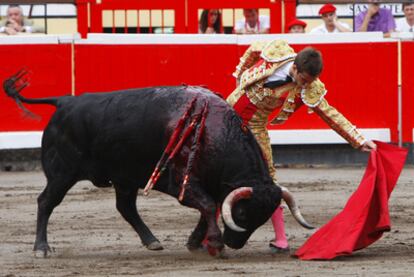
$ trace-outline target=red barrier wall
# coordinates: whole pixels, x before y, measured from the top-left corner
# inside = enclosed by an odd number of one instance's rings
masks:
[[[414,133],[414,68],[414,42],[402,42],[402,51],[401,55],[402,59],[402,96],[403,106],[402,104],[403,120],[402,124],[403,130],[403,142],[412,143],[414,142],[413,131]]]
[[[231,75],[248,43],[238,44],[238,36],[221,37],[223,43],[216,43],[217,37],[211,37],[208,43],[197,44],[201,37],[196,37],[191,43],[184,39],[189,37],[174,35],[171,41],[182,41],[182,44],[166,42],[155,43],[141,42],[146,37],[136,37],[137,43],[127,44],[117,37],[115,45],[106,43],[96,44],[78,43],[74,45],[75,69],[75,79],[72,80],[71,55],[71,44],[30,44],[0,45],[0,53],[3,62],[0,71],[0,80],[3,80],[24,67],[30,70],[31,86],[25,89],[23,94],[28,97],[40,97],[64,95],[71,92],[72,81],[75,83],[75,91],[77,95],[87,92],[100,92],[137,87],[186,84],[193,85],[207,85],[211,90],[219,92],[225,97],[235,88],[235,80]],[[325,65],[321,79],[325,84],[328,91],[327,100],[359,128],[391,130],[391,141],[398,142],[398,104],[398,87],[397,72],[398,42],[390,42],[358,43],[337,43],[313,44],[323,54]],[[29,109],[43,118],[39,121],[24,117],[14,102],[1,93],[0,132],[21,131],[42,131],[55,108],[45,105],[26,105]],[[411,76],[414,71],[414,42],[402,42],[403,142],[413,142],[414,114],[412,107],[414,100],[414,80]],[[304,108],[283,125],[270,128],[276,130],[312,130],[329,129],[325,123],[313,114],[306,114],[308,109]],[[297,51],[303,48],[306,44],[291,44]]]
[[[29,71],[30,86],[24,89],[23,95],[30,98],[65,95],[71,93],[71,45],[67,44],[55,44],[53,45],[0,45],[0,55],[2,62],[0,69],[0,80],[2,81],[14,74],[22,68],[27,68]],[[33,119],[26,117],[11,98],[7,97],[4,93],[0,93],[0,101],[1,105],[0,118],[0,132],[9,131],[28,131],[43,130],[47,123],[51,115],[55,111],[53,107],[46,105],[24,105],[32,112],[40,116],[40,119]]]
[[[238,61],[237,45],[167,45],[76,45],[75,49],[76,63],[76,93],[114,90],[139,87],[166,85],[180,85],[184,83],[194,85],[207,85],[210,89],[224,94],[234,88],[235,82],[231,76],[235,65]]]

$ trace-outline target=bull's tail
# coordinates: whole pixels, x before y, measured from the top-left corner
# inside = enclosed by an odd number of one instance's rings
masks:
[[[21,109],[23,109],[26,113],[31,114],[23,105],[22,103],[35,104],[48,104],[56,106],[58,98],[54,97],[50,98],[44,98],[30,99],[23,96],[20,93],[23,89],[29,85],[28,80],[26,76],[28,73],[24,68],[18,72],[4,81],[3,84],[3,88],[6,94],[10,97],[14,99]]]

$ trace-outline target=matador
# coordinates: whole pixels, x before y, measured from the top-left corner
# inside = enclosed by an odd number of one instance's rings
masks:
[[[333,107],[329,105],[325,97],[327,92],[324,85],[318,78],[322,70],[323,65],[321,53],[310,46],[297,53],[283,40],[275,40],[270,42],[257,42],[252,44],[240,59],[240,63],[233,74],[237,81],[237,88],[228,96],[227,101],[241,117],[243,121],[252,131],[260,145],[271,175],[277,185],[276,170],[273,163],[272,152],[267,126],[268,122],[272,124],[282,124],[297,110],[304,105],[308,108],[309,112],[314,112],[318,115],[334,130],[354,147],[366,152],[377,148],[374,142],[365,139],[361,132]],[[288,252],[289,248],[284,228],[283,211],[280,206],[271,217],[275,233],[275,239],[270,242],[269,246],[273,252]],[[275,116],[270,118],[270,114]]]

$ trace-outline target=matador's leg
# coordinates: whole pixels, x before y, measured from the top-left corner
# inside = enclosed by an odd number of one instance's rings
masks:
[[[272,215],[271,219],[275,234],[275,239],[270,242],[269,246],[272,252],[275,253],[287,252],[289,250],[288,241],[285,232],[283,209],[280,205]],[[261,148],[268,165],[269,171],[275,183],[277,184],[276,172],[276,168],[274,166],[270,141],[270,138],[267,129],[264,127],[256,128],[251,128]]]
[[[272,152],[270,141],[270,138],[267,130],[265,126],[262,127],[250,126],[253,133],[261,148],[263,154],[268,166],[269,172],[273,179],[275,183],[277,183],[276,170],[274,166]]]

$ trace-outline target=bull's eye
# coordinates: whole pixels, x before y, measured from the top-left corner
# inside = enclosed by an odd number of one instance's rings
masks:
[[[246,216],[246,214],[244,210],[243,209],[239,209],[236,214],[236,217],[240,219],[244,219]]]
[[[243,122],[241,125],[241,130],[245,133],[249,132],[248,131],[248,128]]]
[[[234,218],[237,224],[240,224],[240,226],[244,226],[247,220],[247,213],[246,209],[241,207],[242,206],[237,206],[239,207],[235,207],[232,212]]]

